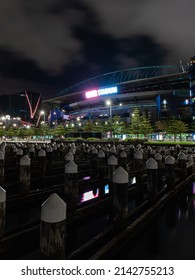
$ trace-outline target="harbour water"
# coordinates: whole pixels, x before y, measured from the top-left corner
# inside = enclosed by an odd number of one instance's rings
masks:
[[[162,260],[195,260],[195,182],[194,182],[188,186],[187,190],[183,191],[165,207],[161,213],[156,217],[132,240],[113,257],[113,259],[143,260],[153,260],[157,259]]]

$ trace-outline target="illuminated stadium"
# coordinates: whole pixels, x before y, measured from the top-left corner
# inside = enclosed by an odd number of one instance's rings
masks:
[[[46,104],[52,106],[52,108],[60,108],[66,116],[68,115],[72,117],[81,116],[90,116],[90,118],[108,115],[112,112],[112,116],[119,115],[127,117],[130,116],[134,108],[138,107],[146,112],[149,112],[152,120],[162,119],[166,119],[170,116],[176,116],[184,120],[190,117],[194,94],[193,86],[194,74],[194,61],[192,57],[190,65],[155,66],[127,69],[108,73],[94,77],[76,84],[71,87],[67,88],[59,93],[54,98],[43,101]]]

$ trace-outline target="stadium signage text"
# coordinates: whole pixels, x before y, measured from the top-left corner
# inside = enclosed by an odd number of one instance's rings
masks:
[[[118,92],[118,88],[116,86],[114,87],[104,88],[92,90],[91,91],[87,91],[86,94],[85,92],[86,98],[91,98],[103,95],[116,93]]]

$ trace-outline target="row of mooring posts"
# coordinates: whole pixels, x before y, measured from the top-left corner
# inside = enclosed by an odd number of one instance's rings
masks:
[[[115,155],[118,161],[118,165],[122,166],[126,170],[131,172],[134,169],[137,175],[137,182],[141,182],[143,177],[138,175],[143,171],[142,165],[143,167],[148,156],[154,158],[158,163],[158,170],[164,168],[164,160],[166,152],[162,147],[157,154],[151,147],[147,148],[148,155],[145,157],[143,149],[139,145],[135,148],[132,144],[128,148],[128,154],[124,149],[122,145],[117,148],[113,145],[109,149],[106,147],[102,150],[103,147],[99,145],[97,150],[92,144],[90,147],[90,160],[91,164],[92,174],[96,174],[100,177],[103,177],[107,175],[107,169],[108,167],[106,162],[109,155]],[[45,181],[46,173],[50,174],[51,167],[52,149],[48,146],[42,149],[40,145],[37,149],[37,157],[39,166],[40,180]],[[73,142],[69,148],[69,150],[64,159],[66,164],[69,160],[75,160],[75,156],[76,146],[72,146]],[[0,153],[0,175],[1,185],[3,185],[4,175],[4,169],[5,155],[2,153]],[[180,156],[182,153],[181,151],[178,156],[178,163],[180,168],[184,171],[179,173],[183,176],[183,172],[186,170],[182,168],[182,161],[185,166],[185,160],[186,159],[182,160]],[[23,150],[20,147],[17,151],[17,158],[18,164],[24,155]],[[171,148],[169,150],[170,155],[176,156],[176,154],[173,154],[172,151],[176,152],[176,149]],[[28,151],[34,153],[32,145]],[[30,155],[31,163],[32,166],[32,159]],[[163,157],[163,152],[165,153]],[[161,152],[162,154],[158,153]]]
[[[115,230],[118,231],[122,230],[127,224],[128,218],[128,191],[129,175],[127,171],[121,166],[117,167],[118,161],[116,157],[112,155],[108,160],[108,166],[109,182],[112,183],[113,205],[113,214],[112,216]],[[159,181],[158,170],[158,163],[155,159],[151,157],[146,163],[147,175],[147,183],[148,197],[149,203],[155,203],[157,198]],[[165,166],[167,181],[167,189],[170,190],[175,187],[175,174],[174,170],[175,162],[175,158],[169,155],[165,159]],[[58,223],[56,229],[58,238],[62,237],[58,242],[56,238],[54,242],[48,242],[48,244],[55,244],[56,241],[58,245],[63,244],[62,249],[64,249],[66,245],[62,243],[66,241],[64,238],[66,230],[64,230],[65,220],[65,216],[64,219],[62,230],[62,234],[59,234],[59,225]],[[136,159],[137,160],[136,164],[140,167],[142,173],[143,164],[138,160],[142,160],[142,156],[138,152]],[[55,248],[44,251],[42,245],[42,255],[46,255],[46,258],[50,258],[47,253],[49,251],[53,252]],[[66,165],[76,170],[76,169],[72,161]],[[64,251],[60,249],[61,255],[66,255]],[[67,208],[64,201],[64,205],[59,207]],[[54,199],[58,200],[59,199],[56,194]],[[72,179],[68,174],[67,179]],[[48,239],[43,237],[43,241],[44,240]],[[63,221],[58,221],[59,224]],[[72,186],[68,189],[72,189]],[[62,201],[61,202],[59,203],[61,206]],[[56,202],[55,205],[59,205]],[[57,248],[59,246],[55,245]],[[44,204],[41,206],[44,207]],[[41,233],[44,234],[44,231]],[[52,199],[54,198],[52,195]],[[48,234],[45,236],[49,236]],[[74,178],[74,176],[71,177]]]
[[[67,208],[70,213],[74,213],[76,206],[78,194],[78,184],[77,177],[78,169],[76,164],[71,159],[65,166],[64,189],[66,202],[54,194],[42,205],[41,212],[41,252],[44,258],[63,258],[66,254],[65,249]],[[129,175],[127,171],[121,166],[118,167],[118,159],[113,155],[108,158],[108,167],[109,181],[112,185],[113,203],[113,216],[114,227],[117,231],[122,229],[127,225],[128,215],[128,191]],[[152,157],[146,162],[147,176],[147,181],[148,199],[150,203],[155,203],[157,197],[159,181],[158,172],[158,162]],[[22,193],[25,194],[29,192],[30,158],[26,155],[20,159],[21,166],[20,167],[21,174],[20,178]],[[175,158],[169,154],[165,159],[165,168],[167,180],[167,186],[169,190],[175,187]],[[5,206],[6,194],[5,190],[0,187],[0,234],[2,237],[5,223]],[[140,173],[143,171],[143,166],[142,155],[139,150],[135,154],[135,164]],[[186,163],[187,158],[192,161],[192,157],[183,157],[182,153],[178,157],[178,161],[184,169],[186,166],[183,161]]]
[[[65,227],[66,223],[66,219],[65,215],[60,215],[56,217],[56,225],[51,225],[54,221],[53,215],[51,220],[48,218],[46,220],[45,216],[50,217],[50,215],[45,213],[50,204],[58,209],[53,210],[53,213],[58,213],[58,211],[65,211],[62,209],[67,209],[67,206],[65,202],[54,193],[42,206],[41,215],[41,219],[44,219],[41,222],[41,253],[44,258],[64,258],[66,254],[65,250],[66,246],[66,231]],[[109,167],[113,170],[112,179],[109,181],[112,182],[113,202],[113,212],[112,216],[113,220],[113,224],[116,231],[117,232],[121,230],[127,226],[128,218],[128,194],[129,174],[124,168],[120,166],[116,169],[114,168],[117,164],[117,159],[113,156],[109,157],[109,162],[113,163]],[[148,181],[147,185],[148,191],[148,196],[149,202],[155,203],[156,199],[158,183],[158,165],[156,161],[151,157],[146,164],[148,175]],[[67,168],[71,167],[72,171],[77,171],[72,161],[71,161],[66,165],[66,169]],[[70,173],[67,177],[67,181],[75,180],[74,173]],[[66,182],[67,189],[71,192],[73,184],[69,182]],[[171,167],[173,162],[169,162],[167,158],[167,164],[171,164]],[[52,231],[53,235],[46,231]],[[173,173],[169,170],[169,175]],[[55,237],[54,232],[56,235]]]

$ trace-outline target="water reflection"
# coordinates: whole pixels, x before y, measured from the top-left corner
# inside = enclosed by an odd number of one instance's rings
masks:
[[[189,184],[185,189],[178,193],[177,197],[171,200],[159,214],[145,227],[143,231],[138,234],[134,239],[130,240],[128,245],[116,256],[113,259],[165,259],[180,260],[195,259],[195,181],[193,184]]]
[[[93,188],[93,189],[88,191],[81,194],[81,197],[80,202],[84,202],[89,200],[94,199],[100,196],[100,189],[98,188]],[[109,192],[109,184],[105,184],[107,185],[103,186],[103,193],[101,194],[105,195],[103,194],[108,194]]]

